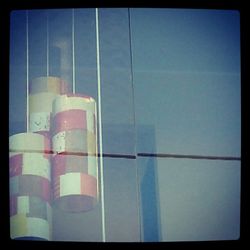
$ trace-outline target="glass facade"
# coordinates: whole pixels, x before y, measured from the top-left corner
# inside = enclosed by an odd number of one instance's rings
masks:
[[[147,242],[232,240],[240,238],[241,132],[240,16],[237,11],[229,10],[133,8],[104,8],[96,9],[79,9],[20,10],[11,12],[10,27],[9,123],[10,149],[10,219],[12,239],[32,239],[58,241],[117,242]]]

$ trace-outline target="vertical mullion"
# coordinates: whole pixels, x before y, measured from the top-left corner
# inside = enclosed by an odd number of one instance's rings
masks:
[[[29,19],[28,14],[28,10],[26,10],[26,130],[28,133],[29,129],[29,24],[28,26]]]
[[[135,101],[135,91],[134,86],[133,67],[133,63],[132,44],[132,38],[131,23],[131,19],[130,10],[128,7],[128,27],[129,43],[130,63],[131,82],[132,100],[133,115],[134,129],[134,137],[135,135],[134,142],[134,154],[137,155],[137,133],[136,120]],[[137,209],[139,218],[140,234],[140,241],[142,241],[142,234],[143,236],[141,222],[142,218],[140,206],[142,206],[141,195],[140,179],[138,165],[137,160],[135,160],[136,183],[136,192],[138,203]]]
[[[73,8],[72,11],[72,79],[73,89],[73,93],[75,93],[75,13]]]
[[[46,74],[48,78],[49,75],[49,13],[47,9],[46,22],[46,61],[47,59],[46,64]]]
[[[100,56],[99,37],[99,20],[98,9],[97,7],[95,12],[96,22],[96,45],[97,65],[97,73],[98,93],[98,107],[99,127],[99,150],[100,170],[100,183],[101,203],[102,223],[102,238],[103,242],[106,242],[105,221],[105,210],[104,191],[104,185],[103,166],[103,158],[102,139],[102,121],[101,102],[101,82],[100,63]]]

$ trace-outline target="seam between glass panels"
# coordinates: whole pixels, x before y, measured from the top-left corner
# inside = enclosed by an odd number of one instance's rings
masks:
[[[73,86],[72,91],[73,89],[73,93],[75,93],[75,87],[76,89],[75,80],[75,13],[73,8],[72,10],[72,82]]]
[[[104,185],[103,166],[103,160],[102,156],[103,152],[102,147],[102,125],[101,106],[101,88],[100,61],[100,57],[99,38],[99,21],[98,8],[95,9],[96,25],[96,39],[97,65],[97,72],[98,92],[98,107],[99,127],[99,152],[100,172],[100,182],[101,204],[101,211],[102,217],[101,215],[102,221],[102,238],[103,242],[106,242],[105,222],[105,209],[104,190]]]
[[[48,78],[49,75],[49,13],[47,9],[46,22],[46,33],[47,37],[46,42],[46,74]]]
[[[134,85],[133,76],[133,57],[132,50],[131,23],[130,12],[130,8],[128,8],[128,19],[129,39],[130,59],[130,66],[131,80],[132,100],[133,115],[134,129],[134,151],[135,157],[137,154],[137,133],[136,122],[135,103]],[[141,207],[141,201],[140,182],[139,171],[138,169],[137,158],[135,158],[136,178],[137,185],[135,186],[137,187],[136,191],[138,203],[139,203],[137,207],[139,228],[139,241],[142,241],[142,228]]]
[[[26,73],[26,130],[28,133],[29,129],[29,27],[28,23],[29,21],[28,10],[26,10],[26,68],[27,66]]]

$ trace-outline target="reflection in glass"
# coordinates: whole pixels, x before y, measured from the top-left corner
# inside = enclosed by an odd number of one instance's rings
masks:
[[[231,10],[152,9],[133,9],[117,8],[87,9],[20,10],[11,12],[10,27],[9,138],[10,202],[10,230],[12,239],[66,241],[83,241],[134,242],[232,240],[240,236],[241,117],[240,94],[240,36],[239,13]]]
[[[80,21],[72,10],[52,10],[42,11],[35,10],[22,12],[17,11],[12,13],[12,20],[17,21],[13,25],[13,42],[17,41],[15,36],[18,19],[24,21],[22,28],[26,38],[21,49],[26,53],[22,56],[26,66],[26,77],[22,84],[22,89],[26,88],[26,100],[23,104],[22,120],[27,123],[27,132],[11,135],[10,140],[10,183],[11,239],[64,240],[80,240],[84,240],[85,237],[75,235],[72,237],[71,233],[55,233],[60,224],[57,220],[74,220],[74,213],[81,214],[81,217],[87,217],[84,224],[78,223],[77,227],[85,228],[90,223],[95,223],[100,228],[99,204],[98,177],[97,110],[95,100],[87,94],[86,90],[81,94],[72,93],[74,78],[72,63],[73,63],[72,40],[74,34],[73,26]],[[94,227],[92,231],[88,226],[90,233],[85,240],[100,240],[101,232]],[[61,217],[52,216],[52,210],[62,210]],[[84,214],[94,209],[96,216],[87,222],[92,217]],[[16,61],[16,55],[12,54],[12,62]],[[11,47],[16,47],[17,43],[13,43]],[[73,227],[72,222],[67,225]],[[91,56],[95,58],[95,53]]]

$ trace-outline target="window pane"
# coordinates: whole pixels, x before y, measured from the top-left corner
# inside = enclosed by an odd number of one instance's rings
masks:
[[[103,147],[104,153],[122,154],[129,155],[135,155],[134,132],[134,118],[133,97],[131,75],[131,66],[128,18],[128,10],[121,8],[119,9],[100,9],[100,49],[101,71],[102,99],[102,110],[103,116],[102,120],[103,124]]]
[[[136,123],[138,164],[140,177],[141,221],[142,241],[166,241],[219,240],[237,239],[239,235],[240,219],[240,169],[241,143],[240,48],[239,13],[235,11],[199,10],[183,9],[138,9],[130,9],[131,38],[133,65],[133,81],[135,93],[135,118]],[[210,156],[217,156],[219,160],[211,160]]]
[[[167,159],[157,159],[157,169],[158,183],[161,226],[161,236],[163,241],[187,241],[222,240],[231,240],[239,238],[240,222],[240,162],[195,160]]]
[[[136,124],[154,126],[157,145],[154,152],[161,153],[170,153],[191,154],[240,156],[241,111],[240,104],[240,51],[239,18],[238,12],[232,11],[156,9],[131,9],[132,48],[135,95]],[[138,146],[138,152],[144,152],[145,142],[139,137]]]
[[[11,238],[65,241],[102,241],[101,210],[100,196],[96,205],[92,205],[97,197],[96,191],[97,185],[97,156],[88,156],[73,154],[81,152],[90,154],[89,147],[93,148],[90,152],[96,154],[97,126],[95,105],[90,109],[90,104],[83,104],[91,111],[83,110],[78,111],[83,103],[83,99],[71,99],[74,79],[77,86],[75,93],[93,97],[97,102],[96,62],[95,9],[87,9],[76,11],[67,9],[63,10],[40,10],[18,11],[13,12],[11,18],[11,25],[10,102],[10,135],[14,135],[10,139],[10,166]],[[71,139],[59,141],[57,131],[66,137]],[[73,40],[77,56],[73,59]],[[71,116],[62,116],[66,112],[72,112]],[[72,114],[78,112],[82,119]],[[58,151],[57,145],[59,145],[61,151]],[[86,52],[81,55],[82,50]],[[27,128],[29,133],[25,133]],[[81,198],[77,195],[81,193]],[[57,123],[60,119],[61,123]]]
[[[14,11],[11,13],[10,30],[10,72],[9,79],[10,79],[9,88],[9,135],[22,132],[26,129],[26,66],[26,36],[25,32],[26,28],[26,24],[25,11]],[[19,93],[17,99],[17,93]]]
[[[104,162],[104,186],[106,226],[106,241],[140,241],[140,228],[138,211],[139,207],[138,200],[138,185],[136,173],[137,169],[135,157],[135,132],[133,98],[133,92],[131,74],[131,60],[129,34],[128,10],[122,8],[118,9],[100,9],[99,15],[100,31],[100,53],[101,69],[102,111],[103,144]]]
[[[104,175],[105,201],[106,229],[106,240],[113,242],[136,242],[140,241],[140,229],[138,195],[138,187],[137,189],[138,179],[136,169],[136,161],[132,159],[104,159],[105,174]]]
[[[122,242],[231,240],[239,238],[240,232],[241,123],[240,26],[238,12],[229,10],[165,9],[86,8],[82,9],[61,9],[12,11],[10,22],[10,58],[9,148],[10,192],[10,232],[13,239],[65,241]]]
[[[59,10],[50,11],[50,29],[52,33],[52,37],[50,40],[50,50],[53,54],[53,50],[59,50],[58,56],[61,61],[56,62],[53,64],[55,73],[57,72],[63,76],[65,80],[69,81],[72,91],[73,89],[73,72],[75,75],[75,93],[90,96],[97,101],[98,99],[96,72],[96,48],[95,25],[95,9],[74,9],[74,45],[75,53],[73,58],[72,45],[72,10]],[[101,199],[95,207],[87,212],[73,213],[64,212],[60,209],[54,207],[53,240],[66,241],[92,241],[97,242],[102,241]],[[73,59],[76,62],[73,69]],[[60,45],[60,41],[66,43]],[[66,47],[61,47],[63,45]]]

